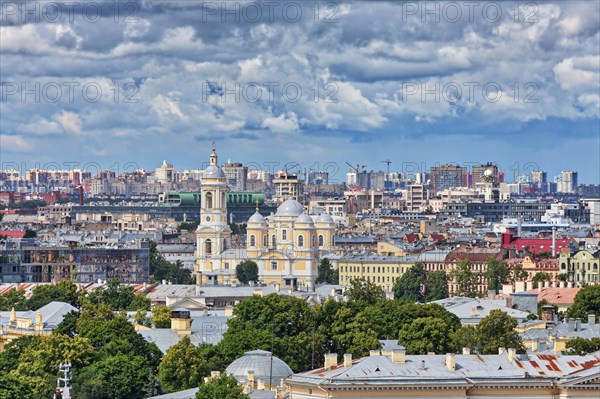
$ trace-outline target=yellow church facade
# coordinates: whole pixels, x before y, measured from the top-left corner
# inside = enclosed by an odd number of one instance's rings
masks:
[[[196,232],[197,248],[197,264],[196,269],[197,283],[214,285],[237,283],[236,266],[244,260],[252,260],[258,264],[260,282],[267,284],[276,284],[281,287],[307,289],[314,287],[319,259],[331,251],[335,230],[335,222],[328,214],[322,214],[314,219],[305,212],[303,205],[293,199],[286,200],[278,208],[275,214],[265,217],[257,211],[248,221],[245,247],[235,249],[231,244],[231,231],[227,223],[227,205],[225,200],[227,187],[225,174],[218,165],[216,150],[213,144],[209,167],[202,174],[201,199],[201,220]]]

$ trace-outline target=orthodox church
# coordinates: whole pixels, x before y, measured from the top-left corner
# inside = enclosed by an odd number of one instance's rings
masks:
[[[227,188],[226,177],[219,165],[214,141],[209,166],[202,172],[201,197],[201,221],[196,231],[197,247],[197,263],[196,268],[197,284],[228,284],[236,282],[236,265],[245,260],[252,260],[258,264],[260,282],[267,284],[277,284],[281,287],[296,288],[312,288],[317,277],[317,269],[320,258],[328,254],[332,246],[335,229],[334,220],[328,214],[322,214],[315,220],[305,212],[303,205],[293,199],[286,200],[279,206],[275,214],[265,217],[257,211],[248,219],[246,244],[244,248],[233,248],[231,244],[231,231],[227,222],[226,192]]]

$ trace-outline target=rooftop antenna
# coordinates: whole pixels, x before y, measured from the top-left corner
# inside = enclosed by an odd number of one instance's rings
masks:
[[[72,399],[70,392],[70,372],[71,362],[65,363],[60,363],[59,368],[59,373],[62,373],[62,376],[59,376],[57,380],[57,385],[56,392],[53,399],[57,399],[57,394],[60,394],[62,399]]]

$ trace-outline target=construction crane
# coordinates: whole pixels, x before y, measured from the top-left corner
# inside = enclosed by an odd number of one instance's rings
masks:
[[[379,162],[381,162],[386,164],[387,168],[387,174],[389,177],[390,171],[390,165],[392,162],[391,160],[387,159],[385,160]]]

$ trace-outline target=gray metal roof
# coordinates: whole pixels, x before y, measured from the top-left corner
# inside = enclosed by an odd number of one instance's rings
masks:
[[[454,355],[456,366],[454,372],[446,366],[446,355],[407,355],[405,363],[394,363],[389,356],[372,356],[354,360],[352,366],[346,367],[338,365],[330,369],[319,369],[297,374],[287,379],[287,383],[305,383],[320,384],[324,386],[333,385],[371,386],[384,385],[413,385],[424,384],[429,386],[433,384],[455,385],[470,384],[485,381],[496,383],[510,381],[536,380],[542,382],[544,378],[555,379],[593,368],[600,374],[600,352],[583,356],[562,356],[542,355],[518,356],[510,361],[507,353],[496,355]]]
[[[275,356],[271,356],[271,352],[260,350],[255,350],[246,353],[241,357],[232,362],[226,369],[226,373],[235,377],[241,383],[247,382],[247,375],[249,370],[254,371],[254,380],[261,380],[269,385],[270,378],[272,382],[270,386],[279,386],[282,379],[294,374],[291,368],[283,361]]]

